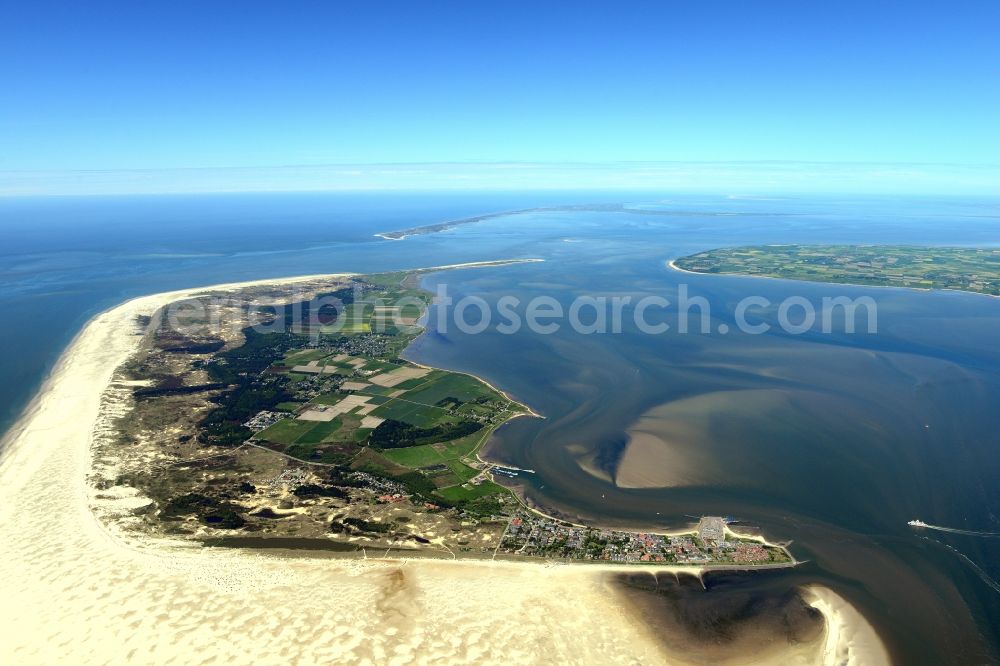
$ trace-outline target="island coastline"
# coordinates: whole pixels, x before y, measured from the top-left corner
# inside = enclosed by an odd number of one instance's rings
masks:
[[[3,614],[6,626],[18,628],[22,641],[13,647],[23,663],[42,662],[72,641],[88,649],[97,662],[100,652],[130,647],[95,644],[90,625],[67,629],[57,617],[81,617],[82,602],[90,609],[95,600],[71,592],[89,577],[91,588],[101,588],[100,603],[122,606],[117,613],[109,607],[101,622],[110,621],[108,638],[117,634],[114,622],[140,611],[142,592],[127,595],[132,605],[106,585],[120,586],[135,577],[163,578],[168,590],[188,585],[195,595],[180,600],[196,608],[202,594],[209,589],[225,594],[276,589],[275,583],[293,585],[333,575],[300,557],[284,558],[261,554],[206,552],[181,543],[144,543],[109,530],[89,509],[86,477],[92,464],[90,442],[100,413],[101,397],[111,383],[115,369],[132,354],[139,339],[133,324],[140,315],[149,316],[170,302],[206,293],[260,286],[275,286],[350,275],[332,274],[215,285],[138,297],[96,315],[78,333],[16,425],[4,437],[0,467],[0,512],[5,552],[0,566],[6,579],[15,581]],[[500,570],[518,580],[530,574],[532,585],[561,590],[570,579],[587,594],[604,593],[603,574],[637,571],[634,565],[593,564],[585,567],[474,559],[421,561],[422,573],[416,577],[432,588],[451,585],[456,571],[481,576]],[[383,575],[397,578],[413,559],[339,561],[340,574],[345,580]],[[594,650],[630,644],[634,652],[648,655],[655,646],[638,640],[634,629],[603,619],[615,640],[590,646]],[[44,563],[27,563],[23,549],[29,543],[61,544],[68,541],[75,549]],[[643,565],[642,571],[699,574],[690,566]],[[151,632],[170,642],[178,625],[163,621]],[[124,579],[99,572],[112,572],[111,561],[131,575]],[[60,631],[64,641],[53,642],[45,631]],[[216,622],[228,616],[215,607]],[[295,562],[294,571],[284,570],[289,559]],[[321,650],[312,655],[345,655]],[[34,507],[35,514],[27,515],[23,507]],[[58,576],[60,564],[70,576]],[[472,263],[453,266],[463,268],[483,265]],[[228,654],[242,654],[238,645]]]
[[[991,298],[1000,298],[1000,294],[993,294],[967,289],[935,286],[921,287],[909,285],[874,284],[848,280],[834,281],[823,279],[807,279],[798,277],[749,273],[730,271],[711,272],[690,270],[678,266],[676,262],[689,257],[677,257],[666,262],[667,267],[675,272],[701,276],[716,276],[742,278],[774,280],[783,281],[791,283],[806,283],[832,285],[836,285],[885,290],[900,290],[924,293],[951,293],[966,294]]]

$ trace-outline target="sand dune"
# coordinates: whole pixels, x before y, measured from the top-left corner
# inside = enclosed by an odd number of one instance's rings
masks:
[[[523,663],[558,660],[576,663],[657,663],[665,660],[661,645],[632,619],[601,568],[505,563],[316,559],[197,549],[180,543],[144,542],[131,535],[111,532],[91,511],[87,474],[91,468],[90,441],[101,425],[101,400],[115,370],[140,344],[135,317],[150,314],[168,302],[206,290],[190,290],[135,299],[95,317],[76,338],[27,412],[4,441],[0,467],[0,626],[4,627],[0,661],[13,664],[92,663],[444,663],[448,662]],[[835,618],[846,617],[846,610],[820,598]],[[827,654],[840,656],[844,650],[834,644]],[[316,280],[316,276],[282,282]]]

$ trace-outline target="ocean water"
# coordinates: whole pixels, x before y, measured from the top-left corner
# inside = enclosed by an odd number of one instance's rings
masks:
[[[0,200],[0,309],[4,313],[0,354],[0,429],[6,430],[32,396],[66,344],[91,316],[128,298],[163,291],[226,282],[329,272],[386,270],[491,259],[522,252],[525,242],[474,244],[420,237],[399,245],[374,237],[374,233],[466,217],[483,212],[576,202],[579,193],[547,193],[535,195],[499,194],[484,196],[309,194],[20,198]]]
[[[1000,660],[1000,538],[911,529],[909,519],[974,531],[1000,532],[1000,419],[994,407],[1000,400],[1000,299],[960,293],[935,293],[682,274],[665,268],[668,259],[712,247],[757,243],[869,243],[1000,245],[1000,203],[993,199],[739,198],[646,193],[614,196],[567,192],[538,194],[444,195],[260,195],[99,199],[0,200],[0,300],[4,313],[0,390],[7,424],[22,409],[66,343],[91,315],[131,296],[210,283],[319,272],[370,271],[516,257],[543,257],[544,263],[435,273],[424,280],[430,290],[445,284],[453,297],[474,296],[493,306],[503,297],[548,296],[567,307],[577,296],[658,296],[676,303],[682,288],[708,301],[712,314],[706,332],[647,334],[630,325],[627,306],[622,333],[586,335],[572,331],[469,334],[436,324],[407,351],[414,360],[479,374],[524,401],[547,418],[516,420],[500,430],[488,450],[495,458],[536,471],[517,478],[529,499],[556,512],[603,524],[672,528],[699,514],[730,514],[791,545],[805,565],[782,574],[707,577],[708,595],[722,606],[738,594],[785,596],[790,586],[820,581],[850,600],[871,620],[901,663],[980,663]],[[748,293],[771,299],[870,296],[878,305],[878,333],[743,334],[735,330],[735,305]],[[500,210],[627,200],[634,212],[542,212],[507,216],[399,242],[373,238],[374,233]]]

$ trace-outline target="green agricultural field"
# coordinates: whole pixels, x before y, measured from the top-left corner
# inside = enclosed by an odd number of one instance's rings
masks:
[[[479,474],[479,472],[456,459],[468,449],[462,448],[449,448],[445,445],[435,444],[383,451],[382,455],[396,464],[413,469],[419,469],[443,464],[447,466],[447,471],[437,472],[427,476],[437,487],[438,494],[451,501],[463,501],[504,491],[498,485],[487,482],[468,488],[461,488],[463,484]]]
[[[372,285],[391,288],[394,292],[401,289],[401,284],[408,274],[405,272],[388,272],[386,273],[377,273],[366,276],[365,280]]]
[[[456,414],[471,416],[489,417],[497,411],[495,402],[482,403],[472,402],[468,402],[460,406],[454,410]]]
[[[396,390],[411,390],[422,386],[435,379],[435,378],[440,371],[435,371],[423,377],[409,379],[398,384],[393,388]]]
[[[403,299],[412,299],[427,303],[428,299],[428,293],[419,287],[420,275],[416,273],[395,272],[369,275],[365,278],[371,284],[390,288],[388,294],[382,299],[384,305],[392,305]]]
[[[340,418],[336,418],[328,422],[319,422],[310,430],[298,438],[295,443],[310,444],[317,444],[325,441],[329,441],[329,437],[341,429],[343,424]]]
[[[290,351],[283,357],[282,364],[289,366],[304,365],[314,360],[319,360],[329,355],[329,351],[318,349],[300,349]]]
[[[471,435],[449,442],[386,450],[381,454],[396,463],[408,467],[419,468],[437,464],[459,465],[462,471],[455,467],[451,469],[460,476],[474,476],[478,472],[457,461],[473,455],[481,444],[487,439],[493,429],[484,429]]]
[[[378,396],[382,397],[387,396],[397,391],[398,389],[394,387],[384,387],[373,384],[357,392],[365,395]],[[362,377],[361,381],[363,381]]]
[[[467,375],[455,373],[449,373],[434,377],[415,390],[409,392],[405,397],[409,400],[430,405],[435,405],[442,400],[449,397],[456,398],[463,402],[471,402],[481,398],[496,398],[497,394],[479,380]]]
[[[390,460],[378,452],[370,448],[365,447],[358,452],[351,464],[352,469],[377,469],[389,474],[396,476],[412,472],[408,467],[401,466]]]
[[[339,313],[335,322],[321,327],[321,333],[330,334],[350,335],[370,332],[370,321],[374,310],[371,304],[364,303],[346,305]]]
[[[363,367],[363,369],[368,370],[375,371],[379,373],[393,370],[403,366],[399,364],[386,361],[371,359],[365,359],[366,363]]]
[[[429,477],[438,489],[444,489],[462,484],[463,480],[450,471],[444,471],[446,472],[436,474]]]
[[[286,447],[283,452],[287,455],[309,461],[318,462],[326,464],[345,464],[351,460],[353,452],[349,451],[344,451],[341,445],[307,444],[298,442]]]
[[[700,253],[675,260],[674,265],[683,270],[702,273],[751,275],[810,281],[878,286],[960,290],[1000,296],[1000,248],[965,248],[898,246],[820,245],[781,245],[723,248]]]
[[[286,389],[297,399],[280,403],[274,409],[300,411],[305,404],[335,405],[351,394],[367,396],[375,407],[369,415],[411,425],[411,430],[393,423],[381,431],[378,445],[394,443],[385,437],[399,436],[395,443],[436,442],[402,448],[371,449],[372,428],[361,428],[363,416],[356,413],[341,414],[328,423],[287,419],[259,433],[258,438],[293,457],[308,461],[350,465],[353,469],[368,469],[419,484],[421,478],[433,485],[439,497],[458,503],[507,491],[490,482],[466,488],[461,487],[480,473],[462,461],[474,455],[513,404],[503,396],[472,376],[437,369],[389,388],[369,383],[370,377],[410,365],[399,356],[420,330],[414,326],[386,326],[384,331],[372,331],[373,322],[384,324],[394,316],[419,317],[428,305],[431,295],[419,288],[420,274],[392,273],[363,278],[372,287],[360,300],[343,308],[335,325],[324,326],[321,332],[329,335],[307,347],[289,349],[274,365],[287,368],[316,361],[354,382],[370,384],[359,391],[339,391],[331,374],[313,375],[285,371]],[[481,430],[452,441],[435,441],[467,431],[474,425]],[[405,297],[418,301],[396,309]],[[337,356],[346,356],[346,360],[334,361]],[[350,365],[359,358],[364,364]],[[451,428],[465,424],[467,428]]]
[[[462,482],[466,482],[479,474],[479,470],[474,469],[456,460],[452,460],[447,463],[449,468]]]
[[[430,428],[443,422],[456,420],[449,415],[447,410],[437,407],[411,402],[405,396],[400,398],[392,399],[374,410],[371,414],[386,419],[391,419],[408,423],[421,428]]]
[[[436,464],[442,464],[447,462],[445,455],[435,447],[440,447],[440,445],[423,445],[418,446],[396,449],[383,450],[382,455],[396,463],[406,467],[417,468],[425,467]]]
[[[288,445],[294,443],[300,437],[308,432],[316,425],[315,422],[303,421],[292,419],[283,419],[263,430],[256,436],[260,439],[278,444]]]
[[[339,333],[345,335],[352,335],[366,333],[371,331],[370,323],[366,320],[350,320],[345,322],[337,327],[324,327],[323,333]]]
[[[455,440],[440,445],[442,448],[442,454],[445,459],[458,459],[470,456],[486,441],[494,428],[488,428]]]
[[[399,307],[397,311],[400,316],[406,318],[417,318],[423,314],[425,308],[413,303],[405,303]]]
[[[343,400],[346,396],[346,394],[336,393],[326,393],[313,398],[310,402],[314,404],[323,405],[334,405]]]
[[[437,492],[447,500],[454,502],[462,502],[499,493],[504,493],[508,492],[505,488],[495,483],[489,481],[485,481],[477,486],[471,486],[467,487],[459,485],[439,489]]]

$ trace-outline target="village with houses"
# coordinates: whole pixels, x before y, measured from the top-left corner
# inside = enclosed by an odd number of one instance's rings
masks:
[[[683,533],[663,534],[602,529],[567,523],[534,512],[520,511],[511,518],[501,540],[498,552],[533,557],[629,564],[728,565],[738,568],[744,566],[790,566],[796,562],[783,546],[770,544],[758,538],[738,535],[730,530],[725,518],[708,516],[700,519],[695,530]]]

